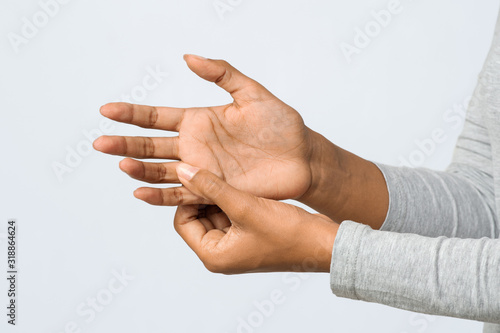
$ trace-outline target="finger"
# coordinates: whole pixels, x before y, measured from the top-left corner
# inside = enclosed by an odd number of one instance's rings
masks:
[[[174,228],[193,251],[197,254],[199,253],[201,242],[203,238],[207,232],[206,228],[201,222],[198,218],[198,212],[197,205],[184,205],[178,207],[175,214],[174,221]]]
[[[194,194],[190,191],[184,187],[162,188],[164,189],[156,188],[142,187],[133,192],[135,197],[148,203],[152,205],[163,206],[176,206],[181,205],[204,204],[213,204],[209,200]]]
[[[126,158],[119,163],[120,169],[126,173],[132,178],[149,183],[180,183],[177,176],[176,167],[180,162],[157,163],[143,162],[128,158]]]
[[[188,66],[195,74],[208,81],[213,82],[228,92],[236,100],[240,101],[251,100],[255,100],[265,96],[272,96],[268,90],[252,79],[246,76],[225,61],[208,59],[194,55],[185,55],[184,58]]]
[[[120,103],[110,103],[101,107],[100,111],[102,115],[110,119],[121,122],[136,125],[141,127],[166,130],[171,131],[178,131],[185,109],[181,108],[158,107],[118,102]]]
[[[180,181],[189,191],[201,197],[213,202],[225,212],[231,220],[241,222],[252,220],[253,214],[253,208],[256,203],[256,197],[236,189],[212,173],[208,171],[197,168],[181,162],[177,167],[177,173]]]
[[[215,229],[215,227],[213,223],[207,218],[199,218],[200,221],[204,226],[207,232],[211,230]]]
[[[187,206],[179,206],[177,209],[174,220],[174,228],[188,245],[198,256],[205,264],[205,259],[210,256],[209,249],[214,249],[216,244],[226,235],[221,230],[213,229],[208,231],[201,221],[197,217],[197,205],[189,205]]]
[[[227,232],[230,227],[231,227],[231,223],[229,219],[225,213],[217,206],[215,205],[211,205],[206,208],[206,212],[207,216],[211,221],[214,227],[225,232]]]
[[[154,158],[175,159],[179,159],[179,148],[178,137],[158,137],[154,138],[148,137],[137,137],[115,136],[102,136],[95,140],[93,145],[96,150],[109,154],[138,158]]]
[[[209,218],[207,218],[207,213],[206,209],[207,205],[200,205],[202,204],[198,205],[198,218],[200,221],[205,227],[207,231],[214,229],[215,229],[214,225],[213,224]]]

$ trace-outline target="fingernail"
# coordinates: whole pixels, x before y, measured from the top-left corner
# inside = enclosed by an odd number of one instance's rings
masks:
[[[190,56],[195,58],[199,60],[207,60],[207,58],[197,55],[191,54],[186,54],[186,56]]]
[[[194,176],[200,169],[196,167],[194,167],[184,163],[181,163],[177,168],[177,174],[179,178],[182,178],[189,181],[190,180],[194,177]]]

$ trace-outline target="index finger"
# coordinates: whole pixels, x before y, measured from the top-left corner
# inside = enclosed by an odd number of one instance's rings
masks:
[[[226,234],[224,231],[217,229],[212,229],[208,230],[198,217],[198,205],[185,205],[181,206],[178,206],[174,219],[174,228],[190,248],[195,252],[205,265],[209,264],[212,260],[213,255],[212,251],[216,248],[216,246]]]
[[[101,107],[100,111],[102,115],[108,118],[119,122],[131,124],[146,128],[158,129],[178,132],[184,113],[187,110],[183,108],[157,107],[119,102],[117,103],[110,103]]]

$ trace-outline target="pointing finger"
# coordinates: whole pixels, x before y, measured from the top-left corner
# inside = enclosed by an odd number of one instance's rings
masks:
[[[110,119],[121,122],[135,125],[146,128],[160,129],[170,131],[176,131],[178,132],[182,118],[186,109],[182,108],[156,107],[153,106],[139,105],[120,102],[118,103],[110,103],[101,107],[100,111],[102,115]]]

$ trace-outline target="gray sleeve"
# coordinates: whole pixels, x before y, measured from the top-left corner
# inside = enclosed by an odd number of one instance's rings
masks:
[[[447,170],[442,172],[423,169],[400,168],[377,164],[386,179],[389,195],[389,207],[386,219],[379,232],[367,226],[346,220],[341,224],[333,247],[331,269],[331,289],[338,296],[379,303],[416,312],[457,317],[500,324],[500,233],[495,196],[495,182],[494,171],[498,174],[500,166],[493,166],[492,149],[489,133],[496,133],[485,118],[490,111],[499,107],[488,96],[492,96],[492,82],[498,82],[499,45],[494,44],[485,63],[468,109],[464,129],[457,142],[453,160]],[[496,43],[500,43],[500,20],[495,37]],[[485,329],[494,330],[490,324]]]
[[[343,221],[336,237],[332,256],[331,275],[331,289],[337,296],[379,303],[412,311],[470,319],[500,324],[500,245],[499,234],[496,212],[490,150],[485,129],[469,117],[457,144],[453,163],[443,172],[429,170],[394,167],[378,164],[388,186],[390,201],[387,217],[380,231],[376,231],[367,226],[349,221]]]
[[[494,129],[489,128],[488,112],[498,107],[492,102],[491,96],[495,88],[491,83],[498,81],[498,41],[500,41],[500,19],[495,34],[494,42],[487,57],[468,107],[463,130],[457,141],[452,162],[445,172],[432,171],[423,169],[400,168],[377,164],[386,179],[390,200],[389,211],[381,230],[414,233],[426,236],[443,236],[465,238],[493,237],[498,238],[500,232],[496,215],[497,210],[495,202],[492,149],[489,131]]]
[[[500,245],[499,228],[496,213],[491,151],[487,130],[483,124],[477,108],[479,104],[473,104],[456,148],[453,162],[445,172],[378,165],[386,180],[389,192],[390,202],[387,217],[380,231],[376,231],[367,226],[346,220],[340,226],[333,248],[331,270],[331,289],[338,296],[379,303],[412,311],[470,319],[500,324]]]
[[[443,236],[465,238],[478,238],[483,237],[498,238],[500,232],[497,220],[492,176],[472,166],[465,164],[452,164],[446,173],[424,169],[414,169],[403,167],[395,167],[377,164],[385,177],[389,193],[389,207],[387,216],[381,228],[382,231],[392,231],[400,233],[412,233],[432,237]]]
[[[379,303],[416,312],[456,317],[500,324],[500,240],[487,238],[475,239],[464,239],[440,237],[432,238],[411,234],[376,231],[367,226],[349,221],[341,223],[334,245],[331,268],[331,288],[337,296]]]
[[[377,164],[385,177],[389,193],[390,205],[386,219],[382,226],[381,230],[388,231],[414,233],[426,236],[443,236],[464,238],[499,237],[499,229],[496,213],[493,173],[492,150],[484,113],[488,106],[488,101],[484,93],[488,81],[483,70],[469,105],[463,131],[459,137],[455,149],[453,160],[447,170],[443,172],[402,167],[395,167]]]

